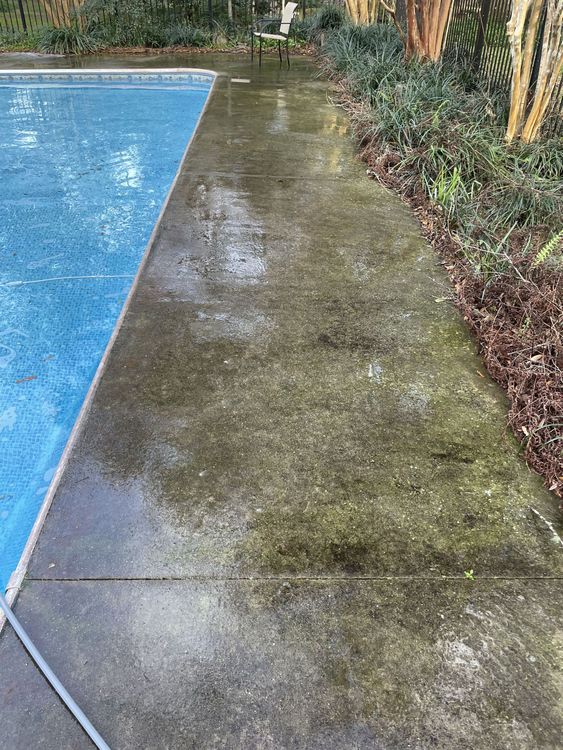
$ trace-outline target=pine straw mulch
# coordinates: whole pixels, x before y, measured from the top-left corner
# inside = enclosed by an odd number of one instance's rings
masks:
[[[414,210],[425,236],[440,254],[454,286],[454,300],[477,339],[488,373],[506,390],[510,403],[508,422],[523,448],[524,456],[530,467],[544,478],[546,486],[563,499],[563,272],[547,267],[534,268],[530,260],[535,253],[523,255],[516,235],[510,254],[509,271],[487,284],[475,274],[456,241],[449,231],[443,216],[437,207],[430,202],[420,185],[413,184],[412,175],[401,174],[399,155],[382,150],[366,133],[366,129],[361,125],[363,105],[351,96],[344,83],[337,83],[338,101],[351,116],[361,151],[359,156],[369,165],[368,174],[400,195]],[[546,240],[546,229],[539,227],[536,240],[539,246]]]
[[[102,54],[107,55],[165,55],[181,53],[184,54],[205,55],[217,53],[220,54],[246,54],[250,55],[251,48],[249,44],[241,43],[234,46],[213,46],[203,47],[183,46],[179,45],[164,47],[147,47],[143,46],[129,47],[102,47],[87,56],[94,56]],[[290,56],[303,57],[310,57],[314,55],[315,51],[313,46],[309,44],[303,44],[290,50]],[[275,54],[277,60],[277,50],[266,49],[265,54]],[[255,47],[255,53],[257,56],[257,47]]]

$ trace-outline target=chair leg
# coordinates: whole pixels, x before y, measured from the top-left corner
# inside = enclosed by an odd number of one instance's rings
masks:
[[[263,66],[262,65],[262,36],[259,37],[260,42],[259,47],[259,67]]]
[[[287,63],[289,69],[290,67],[289,48],[289,39],[287,39],[286,42],[286,51]]]
[[[278,40],[278,51],[280,63],[280,68],[282,65],[282,61],[283,63],[282,57],[281,46],[281,42],[282,41]]]

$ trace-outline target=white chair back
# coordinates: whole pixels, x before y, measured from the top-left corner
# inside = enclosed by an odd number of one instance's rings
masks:
[[[280,34],[283,34],[284,36],[288,36],[290,29],[291,23],[293,19],[295,12],[298,6],[298,3],[292,2],[287,2],[283,9],[281,22],[280,27]]]

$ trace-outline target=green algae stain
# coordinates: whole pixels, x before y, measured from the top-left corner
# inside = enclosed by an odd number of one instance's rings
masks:
[[[121,348],[121,374],[113,395],[133,390],[144,420],[145,469],[137,456],[131,465],[145,478],[148,501],[188,538],[197,535],[210,563],[236,565],[243,573],[345,575],[458,574],[472,566],[483,575],[545,575],[557,570],[556,554],[530,521],[526,508],[532,502],[545,510],[551,499],[518,458],[514,440],[505,434],[505,401],[495,386],[478,375],[480,364],[462,320],[449,304],[440,301],[449,282],[404,205],[358,173],[358,179],[309,181],[306,195],[297,180],[202,176],[185,184],[183,200],[168,207],[172,219],[183,227],[187,208],[192,212],[187,238],[160,251],[171,269],[179,257],[189,269],[172,281],[165,305],[156,284],[138,294],[135,305],[137,330]],[[117,451],[106,460],[113,471],[130,472],[128,450]],[[153,443],[167,444],[171,458],[164,459]]]

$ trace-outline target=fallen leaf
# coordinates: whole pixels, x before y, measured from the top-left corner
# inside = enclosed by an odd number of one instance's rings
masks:
[[[20,384],[26,382],[32,381],[36,379],[37,379],[37,375],[31,375],[20,379],[16,380],[16,384]]]

